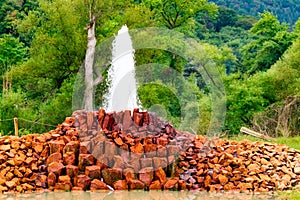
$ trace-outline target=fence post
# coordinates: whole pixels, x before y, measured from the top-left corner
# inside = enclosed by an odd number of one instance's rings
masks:
[[[14,124],[15,132],[15,136],[18,136],[18,118],[14,118]]]

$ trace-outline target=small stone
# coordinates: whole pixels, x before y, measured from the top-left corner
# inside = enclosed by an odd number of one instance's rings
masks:
[[[5,186],[0,185],[0,192],[7,191],[9,189]]]
[[[122,170],[125,166],[125,163],[122,157],[117,155],[114,155],[114,164],[113,168],[122,168]]]
[[[161,184],[164,184],[166,181],[167,180],[165,172],[162,168],[158,168],[155,172],[154,175],[155,179],[160,181]]]
[[[179,180],[178,183],[179,190],[186,190],[187,188],[186,182],[182,180]]]
[[[23,176],[23,175],[16,167],[14,170],[14,175],[15,175],[20,178],[24,177]]]
[[[152,167],[153,167],[152,164],[152,158],[141,158],[140,160],[140,164],[141,168]]]
[[[135,154],[143,154],[144,152],[144,148],[142,144],[140,143],[135,144],[134,146],[130,147],[131,152]]]
[[[58,183],[55,184],[55,189],[67,191],[70,191],[72,187],[71,178],[67,175],[65,176],[59,176],[58,179]]]
[[[20,146],[21,143],[18,141],[12,141],[11,146],[13,149],[18,150],[19,150]]]
[[[48,171],[49,173],[51,172],[55,173],[58,177],[59,176],[63,173],[62,172],[65,168],[65,166],[61,163],[55,162],[51,162],[53,163],[50,163],[48,167]]]
[[[96,179],[100,178],[100,167],[95,165],[91,166],[87,166],[85,169],[85,175],[89,176],[90,178],[95,179],[96,177]]]
[[[60,140],[56,141],[55,139],[55,141],[51,141],[49,142],[50,150],[50,155],[57,152],[60,153],[62,153],[62,151],[65,145],[64,141]]]
[[[97,179],[95,179],[91,181],[90,190],[109,190],[109,189],[105,183]]]
[[[122,169],[118,168],[107,168],[102,170],[102,176],[104,180],[105,183],[109,185],[111,185],[115,182],[119,180],[122,180],[123,176],[122,175]]]
[[[178,179],[173,178],[168,180],[167,181],[164,185],[164,189],[167,190],[177,190],[178,188]]]
[[[74,178],[75,187],[76,186],[82,188],[83,190],[87,190],[91,182],[91,180],[88,176],[84,175],[78,175],[78,176]]]
[[[48,184],[50,186],[55,186],[56,182],[56,175],[52,172],[50,172],[48,176],[48,180],[47,178]]]
[[[211,176],[207,175],[204,181],[204,185],[206,188],[210,186],[209,185],[211,184]]]
[[[69,165],[67,165],[66,168],[66,175],[71,176],[69,177],[74,177],[78,175],[79,170],[77,166]]]
[[[34,158],[30,157],[28,157],[27,159],[26,157],[25,163],[29,165],[34,161]]]
[[[259,168],[260,167],[256,164],[250,164],[250,166],[249,164],[247,168],[250,170],[248,171],[257,171]]]
[[[224,186],[227,182],[228,184],[228,178],[225,176],[220,174],[219,176],[218,174],[218,177],[220,184]]]
[[[154,157],[153,160],[154,169],[163,168],[167,166],[168,165],[168,161],[167,158],[163,157]]]
[[[79,155],[77,154],[79,151],[79,142],[77,141],[72,141],[68,143],[67,143],[63,149],[63,151],[64,153],[69,152],[74,152],[72,153]]]
[[[123,174],[124,176],[126,181],[129,182],[131,180],[135,179],[135,174],[133,169],[131,168],[127,168],[123,170]]]
[[[74,186],[73,188],[72,186],[72,191],[82,191],[84,190],[80,187]]]
[[[146,167],[148,168],[144,168],[140,170],[138,174],[139,178],[139,180],[146,184],[148,186],[150,185],[153,179],[153,170],[155,170],[151,167]]]
[[[294,168],[294,173],[298,175],[300,174],[300,166],[298,166]]]
[[[14,158],[14,162],[16,166],[20,166],[25,160],[25,158],[20,156]]]
[[[45,175],[39,175],[37,179],[35,181],[35,185],[39,187],[46,188],[47,184],[47,176]]]
[[[7,163],[13,166],[15,165],[15,163],[13,159],[10,159],[6,161]]]
[[[53,162],[60,162],[58,161],[62,160],[62,156],[61,153],[57,152],[56,152],[52,154],[47,158],[46,164],[48,165]]]
[[[160,182],[161,181],[155,180],[157,181],[154,181],[150,184],[149,189],[152,190],[161,190],[162,186]]]
[[[86,166],[90,166],[94,164],[94,157],[90,154],[79,154],[79,159],[78,164],[79,170],[84,170]]]
[[[115,139],[114,138],[114,142],[118,145],[120,146],[124,144],[122,143],[124,143],[120,137],[119,137]]]
[[[35,187],[27,183],[23,183],[25,184],[22,184],[23,189],[28,191],[29,190],[33,190],[34,188]]]
[[[145,184],[139,180],[130,180],[129,183],[129,189],[132,190],[141,190],[141,189],[143,190],[145,186]]]
[[[40,153],[43,151],[43,144],[41,143],[33,143],[33,147],[35,151],[35,152]]]
[[[70,191],[72,187],[68,184],[62,183],[56,183],[54,188],[55,190],[54,191],[58,190],[69,191]]]
[[[5,184],[9,189],[13,189],[16,185],[17,184],[13,181],[6,181]]]
[[[8,145],[0,145],[0,151],[9,151],[11,147],[10,147],[9,143]]]
[[[75,165],[75,161],[76,157],[74,152],[67,152],[65,153],[64,153],[63,157],[63,161],[65,165]]]
[[[128,190],[128,186],[126,180],[119,180],[113,183],[113,188],[116,190]]]

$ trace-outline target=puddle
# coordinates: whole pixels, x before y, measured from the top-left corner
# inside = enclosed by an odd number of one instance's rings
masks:
[[[142,200],[199,200],[208,200],[206,199],[221,200],[227,199],[234,200],[267,200],[276,199],[272,194],[257,194],[237,193],[231,192],[217,193],[213,193],[194,191],[145,191],[125,191],[103,192],[86,192],[76,191],[74,192],[52,192],[20,194],[0,194],[0,199],[7,200],[56,200],[56,199],[63,200]]]

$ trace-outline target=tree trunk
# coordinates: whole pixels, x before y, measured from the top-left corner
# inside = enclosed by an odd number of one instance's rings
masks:
[[[93,68],[95,52],[96,43],[95,30],[95,17],[92,17],[90,21],[90,25],[88,28],[88,40],[86,53],[85,60],[85,86],[86,86],[85,90],[84,99],[84,108],[88,111],[93,111],[93,89],[94,85],[93,72]]]

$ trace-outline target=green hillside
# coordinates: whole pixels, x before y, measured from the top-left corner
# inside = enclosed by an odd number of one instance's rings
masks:
[[[269,11],[273,14],[277,16],[281,22],[286,22],[290,24],[294,24],[300,16],[300,0],[246,0],[242,1],[236,0],[210,0],[211,2],[215,2],[216,4],[225,6],[233,9],[239,12],[239,14],[246,14],[254,16],[258,16],[258,13],[261,13],[265,11]]]

